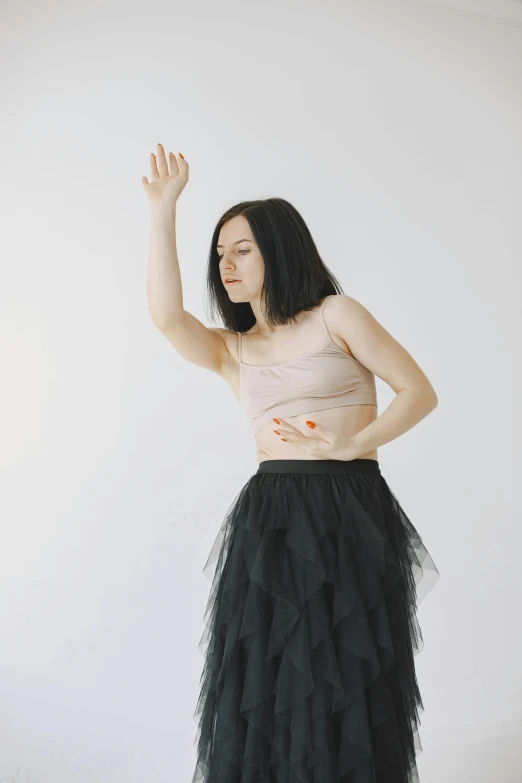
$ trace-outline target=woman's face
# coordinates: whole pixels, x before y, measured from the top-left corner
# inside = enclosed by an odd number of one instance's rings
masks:
[[[219,257],[219,266],[222,283],[227,291],[231,300],[235,302],[247,302],[260,296],[264,278],[264,262],[253,236],[247,219],[240,215],[229,220],[221,228],[216,249]],[[226,282],[229,277],[237,279],[239,282],[230,283]]]

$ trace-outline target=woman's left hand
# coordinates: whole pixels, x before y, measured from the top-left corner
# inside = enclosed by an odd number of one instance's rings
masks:
[[[305,422],[311,429],[310,434],[305,434],[282,418],[272,419],[277,425],[277,429],[273,431],[289,443],[300,447],[312,456],[322,457],[326,459],[351,460],[358,457],[358,453],[354,443],[350,438],[311,421]]]

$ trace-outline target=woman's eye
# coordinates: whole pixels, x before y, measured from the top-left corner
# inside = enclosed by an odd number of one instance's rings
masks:
[[[244,249],[240,249],[238,252],[242,253],[243,252],[247,253],[249,252],[249,248],[242,248]],[[222,259],[223,255],[218,255],[218,259],[219,261]]]

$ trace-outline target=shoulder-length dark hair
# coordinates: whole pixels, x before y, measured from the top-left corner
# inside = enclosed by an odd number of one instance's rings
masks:
[[[253,235],[264,261],[265,276],[261,294],[261,306],[266,320],[272,324],[284,324],[295,320],[295,315],[302,310],[309,310],[316,306],[322,297],[329,294],[344,293],[339,282],[323,262],[306,223],[298,211],[285,199],[272,197],[267,199],[241,202],[228,209],[219,220],[212,236],[206,279],[206,285],[211,317],[217,312],[227,329],[244,332],[254,326],[255,318],[249,302],[235,303],[231,301],[223,284],[219,268],[219,259],[216,247],[221,227],[234,216],[243,215],[248,221]]]

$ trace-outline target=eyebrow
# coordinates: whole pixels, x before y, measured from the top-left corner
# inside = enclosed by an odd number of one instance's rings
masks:
[[[252,242],[252,240],[246,239],[240,239],[233,243],[233,245],[240,244],[238,243],[245,242]],[[216,247],[218,248],[223,247],[225,246],[218,244]]]

